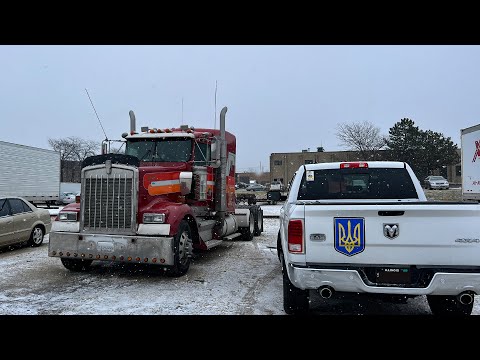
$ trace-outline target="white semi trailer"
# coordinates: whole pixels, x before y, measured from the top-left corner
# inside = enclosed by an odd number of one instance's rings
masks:
[[[56,203],[59,199],[60,187],[60,153],[50,150],[6,142],[0,141],[0,196],[20,196],[35,204],[42,203],[48,206]]]

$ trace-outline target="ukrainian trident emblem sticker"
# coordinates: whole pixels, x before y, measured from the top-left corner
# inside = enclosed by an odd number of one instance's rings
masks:
[[[334,218],[335,234],[335,242],[334,246],[336,251],[348,256],[352,256],[362,252],[365,248],[365,233],[364,218]]]

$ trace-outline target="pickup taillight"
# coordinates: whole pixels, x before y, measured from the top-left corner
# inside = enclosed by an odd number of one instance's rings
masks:
[[[303,221],[298,219],[295,220],[290,220],[288,227],[288,251],[291,253],[303,253]]]

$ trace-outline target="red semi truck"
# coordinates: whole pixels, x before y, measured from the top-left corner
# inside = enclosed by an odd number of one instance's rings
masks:
[[[185,125],[175,128],[165,129],[142,127],[141,132],[137,132],[135,114],[130,110],[130,132],[122,135],[125,142],[125,154],[104,154],[86,158],[82,165],[80,202],[67,205],[60,211],[49,236],[48,256],[59,257],[66,268],[73,271],[87,270],[94,260],[160,265],[170,276],[181,276],[188,272],[194,249],[207,250],[227,240],[238,239],[251,240],[263,232],[263,210],[256,204],[243,205],[237,204],[235,192],[235,173],[236,137],[225,130],[225,115],[228,108],[224,107],[220,114],[220,129],[198,129]]]

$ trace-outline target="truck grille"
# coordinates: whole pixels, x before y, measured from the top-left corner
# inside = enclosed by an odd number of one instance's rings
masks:
[[[135,205],[136,199],[134,186],[135,182],[134,171],[125,169],[113,168],[110,174],[107,174],[104,166],[99,169],[85,170],[82,184],[82,215],[83,224],[82,229],[87,231],[115,233],[130,233],[134,232],[135,226]]]

